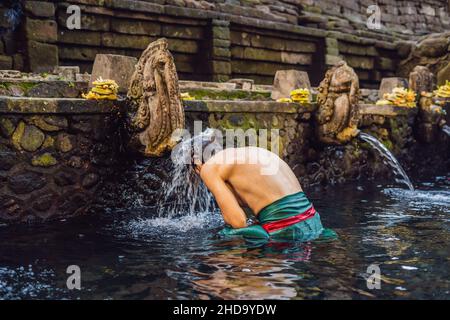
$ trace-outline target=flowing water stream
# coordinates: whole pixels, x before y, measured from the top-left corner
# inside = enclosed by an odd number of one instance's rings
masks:
[[[406,184],[409,190],[414,190],[413,184],[404,170],[398,161],[392,153],[377,139],[371,135],[363,132],[360,132],[358,136],[360,139],[370,144],[384,159],[386,164],[391,167],[395,175],[395,182]]]
[[[448,135],[446,136],[449,136],[450,138],[450,126],[446,125],[445,124],[442,128],[442,131]]]

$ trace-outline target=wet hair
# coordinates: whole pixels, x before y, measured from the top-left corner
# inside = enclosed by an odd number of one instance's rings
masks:
[[[208,137],[201,137],[201,141],[196,141],[194,140],[191,150],[191,165],[195,166],[199,161],[202,165],[203,164],[208,161],[210,157],[212,157],[215,153],[214,149],[206,160],[204,151],[207,148],[214,142],[214,138]]]
[[[222,146],[217,142],[216,137],[213,130],[209,129],[197,136],[192,139],[191,152],[190,159],[191,165],[195,167],[199,162],[203,164],[206,162],[220,150],[222,149]],[[205,152],[206,149],[209,152]]]

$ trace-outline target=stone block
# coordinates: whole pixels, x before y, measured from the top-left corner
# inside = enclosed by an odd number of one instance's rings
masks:
[[[81,14],[81,30],[84,31],[88,30],[91,31],[109,31],[111,23],[110,22],[110,18],[107,16],[96,15],[90,14]],[[60,27],[62,26],[66,27],[67,23],[68,15],[65,10],[58,10],[58,23]]]
[[[311,65],[312,63],[312,56],[309,54],[302,54],[285,52],[281,52],[281,62],[290,64],[301,65]]]
[[[212,64],[213,73],[216,74],[222,74],[226,75],[231,74],[231,65],[229,62],[223,61],[213,61]]]
[[[379,99],[383,99],[384,94],[389,93],[391,93],[393,89],[397,87],[401,87],[408,88],[408,83],[407,79],[398,77],[392,77],[388,78],[383,78],[380,85],[379,92]]]
[[[91,79],[91,75],[87,73],[82,74],[78,73],[76,75],[76,81],[79,82],[90,82]]]
[[[218,39],[230,40],[230,29],[225,27],[214,27],[212,28],[213,38]]]
[[[13,63],[12,57],[8,56],[0,55],[0,70],[11,69],[12,69]]]
[[[333,66],[337,64],[338,63],[343,60],[342,57],[338,56],[339,55],[334,55],[326,54],[325,57],[325,64],[328,66]]]
[[[439,57],[445,54],[449,45],[449,41],[446,37],[442,36],[444,37],[433,38],[429,38],[421,42],[418,47],[416,51],[416,52],[418,56],[433,57]]]
[[[147,36],[131,35],[118,34],[110,33],[103,33],[102,36],[102,45],[107,47],[118,48],[137,49],[142,50],[146,48],[149,44],[156,39]]]
[[[374,60],[373,58],[358,56],[346,56],[345,59],[347,61],[348,65],[354,68],[366,70],[372,70],[374,67]]]
[[[231,56],[231,52],[228,48],[214,47],[212,49],[213,57],[216,58],[228,58],[228,60]]]
[[[81,72],[79,66],[57,66],[53,71],[54,73],[59,75],[62,79],[69,81],[76,81],[76,74]]]
[[[53,43],[57,41],[57,26],[56,21],[52,20],[43,20],[31,19],[27,18],[25,24],[26,39],[31,40],[39,41],[47,43]]]
[[[238,78],[239,79],[234,79],[228,80],[229,83],[233,83],[236,84],[236,89],[246,90],[250,90],[252,89],[254,84],[254,80],[250,79],[246,79]]]
[[[38,1],[25,1],[25,11],[33,16],[38,17],[46,18],[49,17],[53,17],[55,14],[55,6],[54,4],[50,2]]]
[[[376,68],[379,69],[384,70],[395,71],[396,67],[395,61],[391,59],[382,57],[378,57],[376,60]]]
[[[58,42],[66,44],[76,44],[94,46],[101,46],[102,42],[102,34],[99,32],[80,31],[74,30],[64,30],[58,33]]]
[[[203,30],[200,28],[192,26],[188,26],[168,25],[164,25],[162,28],[162,36],[172,38],[176,38],[197,39],[202,39],[203,37]]]
[[[138,35],[144,35],[159,36],[161,33],[161,25],[157,23],[146,21],[133,20],[117,19],[113,19],[111,25],[111,31],[127,34]]]
[[[290,97],[290,92],[296,89],[301,88],[306,88],[311,89],[309,77],[307,72],[295,70],[280,70],[276,72],[273,85],[273,89],[271,94],[271,98],[275,100],[282,98],[286,98]]]
[[[137,59],[133,57],[123,56],[119,55],[105,54],[97,54],[94,62],[90,85],[92,88],[92,82],[101,77],[104,79],[111,79],[116,81],[119,86],[119,92],[123,93],[127,92],[129,85],[130,79],[134,72],[135,66],[137,63]]]
[[[169,46],[168,46],[170,51],[185,53],[197,53],[198,51],[198,45],[196,41],[184,40],[172,39],[168,39]]]
[[[450,80],[450,61],[445,67],[438,71],[437,76],[437,84],[440,85],[444,85],[446,81],[446,80]]]
[[[230,47],[231,43],[229,40],[217,39],[213,39],[213,46],[216,47],[223,47],[227,48]]]
[[[13,55],[13,69],[16,70],[24,70],[24,62],[23,55],[18,53],[18,54]]]
[[[54,45],[42,43],[35,41],[28,41],[27,44],[28,62],[28,66],[30,71],[39,73],[40,72],[48,72],[54,69],[55,66],[59,65],[58,50],[58,46]]]

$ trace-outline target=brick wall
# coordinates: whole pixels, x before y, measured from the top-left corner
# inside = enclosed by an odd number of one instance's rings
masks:
[[[271,84],[275,70],[293,68],[308,71],[313,84],[317,85],[327,67],[343,57],[356,70],[364,86],[376,87],[382,77],[394,75],[398,64],[396,40],[412,40],[422,33],[446,30],[449,25],[447,1],[441,0],[406,1],[382,0],[231,0],[198,1],[194,0],[101,0],[35,1],[24,0],[22,22],[13,32],[10,28],[2,31],[0,46],[0,69],[13,68],[41,72],[51,70],[54,65],[79,65],[82,71],[91,71],[93,61],[97,53],[114,53],[138,57],[149,42],[159,37],[168,38],[181,79],[225,81],[233,77],[253,78],[258,83]],[[378,3],[381,13],[381,30],[372,30],[366,27],[367,5]],[[77,4],[81,9],[81,30],[69,30],[66,25],[68,15],[65,10],[69,4]],[[2,6],[0,13],[4,13],[7,8]],[[4,18],[0,27],[5,24]]]

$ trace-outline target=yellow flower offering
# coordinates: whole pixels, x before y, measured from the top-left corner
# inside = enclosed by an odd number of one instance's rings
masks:
[[[115,81],[107,79],[108,80],[104,80],[100,78],[93,82],[94,87],[86,94],[82,94],[82,97],[89,100],[117,100],[117,95],[119,87]]]
[[[290,96],[292,100],[292,101],[300,103],[309,103],[310,101],[310,90],[306,88],[301,88],[299,89],[298,89],[291,91]]]
[[[392,93],[388,93],[384,94],[383,99],[377,101],[375,105],[393,105],[401,107],[416,107],[416,93],[410,89],[406,89],[402,87],[398,87],[393,89]]]
[[[444,85],[440,86],[438,86],[438,89],[433,92],[436,97],[441,98],[450,98],[450,81],[446,80],[446,82]]]
[[[289,103],[293,102],[293,100],[289,98],[280,98],[276,100],[278,101],[277,102]]]
[[[186,93],[181,93],[181,99],[184,101],[195,100],[195,98],[191,96],[190,95],[187,91]]]

